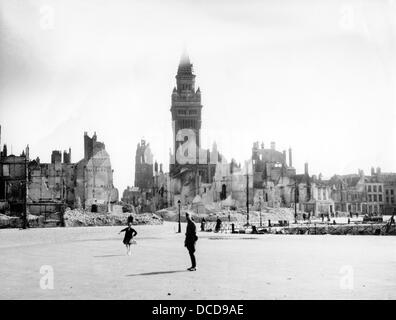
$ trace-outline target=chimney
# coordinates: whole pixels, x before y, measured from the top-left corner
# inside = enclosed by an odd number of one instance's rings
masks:
[[[308,163],[306,162],[304,166],[304,173],[305,175],[309,175],[308,170]]]
[[[371,176],[374,176],[375,174],[374,167],[371,167]]]
[[[275,150],[275,142],[271,142],[271,150]]]
[[[377,167],[376,170],[377,175],[381,174],[381,170],[380,167]]]
[[[293,166],[292,161],[292,150],[293,149],[289,148],[289,167],[292,167]]]
[[[161,162],[160,167],[160,173],[163,173],[163,165]]]
[[[287,161],[286,150],[283,150],[283,152],[284,164],[287,165]]]

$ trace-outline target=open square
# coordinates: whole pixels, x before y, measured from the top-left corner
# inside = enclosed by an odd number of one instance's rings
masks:
[[[207,232],[198,232],[197,253],[197,272],[190,272],[185,269],[190,266],[188,253],[184,246],[185,223],[182,227],[182,234],[176,234],[178,224],[168,222],[157,226],[137,226],[137,245],[132,246],[132,255],[127,257],[120,232],[121,227],[52,228],[23,230],[9,229],[0,231],[0,299],[205,299],[396,299],[396,238],[388,236],[344,236],[227,234]],[[40,280],[47,275],[48,266],[53,270],[53,289],[40,287]]]

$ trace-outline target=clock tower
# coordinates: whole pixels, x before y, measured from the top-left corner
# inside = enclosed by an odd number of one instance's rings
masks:
[[[201,111],[202,107],[201,102],[201,93],[199,88],[195,89],[195,76],[193,72],[193,66],[190,62],[188,55],[185,52],[181,57],[176,78],[176,87],[173,88],[171,109],[173,126],[173,136],[174,156],[180,146],[187,138],[185,133],[191,133],[188,138],[191,143],[195,138],[197,153],[201,146],[200,132],[201,128]],[[177,157],[175,157],[174,163],[178,165]],[[184,133],[184,141],[179,136]],[[195,137],[191,137],[192,134]]]

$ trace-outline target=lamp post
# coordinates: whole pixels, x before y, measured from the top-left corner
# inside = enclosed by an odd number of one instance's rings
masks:
[[[178,200],[178,211],[179,215],[178,226],[178,233],[181,233],[181,202],[182,201]]]
[[[295,216],[295,222],[297,225],[297,183],[295,180],[295,198],[294,196],[295,200],[294,202]]]
[[[261,197],[259,197],[259,206],[260,220],[260,227],[262,227],[262,220],[261,205]]]
[[[247,178],[246,185],[246,199],[247,215],[247,224],[245,225],[249,226],[249,178],[248,169],[247,167],[247,171],[246,178]]]

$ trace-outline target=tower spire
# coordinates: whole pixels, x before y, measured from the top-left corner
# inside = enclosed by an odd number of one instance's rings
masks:
[[[178,75],[188,75],[192,76],[193,74],[193,65],[191,64],[189,56],[186,49],[184,49],[182,54],[180,60],[178,68]]]

